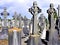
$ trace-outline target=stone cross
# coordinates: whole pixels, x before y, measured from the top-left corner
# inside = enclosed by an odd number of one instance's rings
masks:
[[[47,11],[48,15],[49,27],[50,30],[51,26],[51,16],[53,16],[53,17],[55,16],[50,14],[53,14],[55,12],[54,5],[52,4],[50,4],[50,7]]]
[[[38,24],[37,19],[37,13],[38,15],[41,11],[41,9],[37,6],[37,2],[35,1],[34,0],[33,5],[30,9],[29,7],[29,11],[33,16],[33,33],[32,31],[33,35],[34,35],[38,33],[37,22]],[[34,42],[33,40],[33,45],[38,45],[37,39],[36,37]]]
[[[5,7],[3,12],[0,14],[3,15],[4,19],[4,27],[7,27],[7,16],[10,14],[6,11],[6,7]]]
[[[15,25],[14,23],[15,27],[17,27],[17,17],[18,15],[16,11],[14,14],[15,23],[14,21]]]
[[[48,9],[47,13],[48,11],[48,18],[50,19],[48,19],[51,27],[50,28],[49,41],[48,45],[58,45],[57,42],[58,42],[57,39],[58,39],[57,36],[58,38],[57,31],[56,29],[55,31],[55,27],[54,18],[54,13],[55,11],[53,3],[50,4],[50,9]]]

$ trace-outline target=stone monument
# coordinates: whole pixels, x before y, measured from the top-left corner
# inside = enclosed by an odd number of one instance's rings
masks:
[[[33,5],[30,9],[29,7],[29,11],[33,16],[33,30],[32,35],[37,35],[38,31],[38,27],[37,24],[38,24],[37,20],[37,16],[41,11],[41,9],[37,6],[37,2],[35,1],[34,0]],[[36,37],[32,39],[34,40],[31,42],[34,43],[30,45],[38,45],[38,37]]]
[[[59,45],[57,44],[58,42],[58,34],[56,28],[55,30],[55,25],[54,20],[55,22],[54,17],[54,15],[55,11],[53,3],[51,3],[50,6],[51,7],[47,10],[49,23],[50,26],[49,31],[50,29],[49,36],[49,41],[48,45]]]

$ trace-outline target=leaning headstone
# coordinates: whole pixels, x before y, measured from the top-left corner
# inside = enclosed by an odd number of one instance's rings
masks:
[[[49,19],[50,25],[50,30],[49,34],[50,32],[49,37],[49,41],[48,45],[58,45],[58,34],[56,29],[55,28],[54,17],[54,13],[55,11],[53,3],[52,4],[51,2],[50,7],[48,10]]]
[[[37,35],[38,33],[38,28],[37,23],[38,25],[37,18],[37,13],[38,15],[41,11],[41,9],[37,6],[37,2],[35,1],[34,0],[33,5],[30,9],[29,7],[29,11],[33,16],[33,33],[32,31],[33,34],[31,35]],[[31,45],[38,45],[38,37],[34,37],[36,38],[32,38],[32,43],[29,44]]]

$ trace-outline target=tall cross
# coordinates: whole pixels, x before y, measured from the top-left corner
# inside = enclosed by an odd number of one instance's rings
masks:
[[[34,0],[33,5],[30,9],[29,7],[29,11],[33,16],[33,21],[34,25],[33,23],[34,27],[34,33],[33,31],[34,35],[36,33],[37,35],[37,13],[38,15],[41,11],[41,9],[37,6],[37,2],[35,1]]]
[[[33,16],[33,28],[32,33],[33,35],[38,34],[38,28],[37,23],[38,25],[37,18],[37,13],[38,15],[41,11],[41,9],[37,6],[37,2],[35,1],[34,0],[33,5],[30,9],[29,7],[29,11]],[[36,40],[32,42],[34,42],[33,45],[38,45],[37,41],[36,43],[37,38],[34,39]]]
[[[57,11],[55,11],[53,3],[50,4],[50,9],[48,9],[48,15],[50,26],[50,32],[49,37],[49,41],[48,45],[57,45],[57,43],[58,37],[57,39],[58,36],[56,28],[55,30],[55,25],[54,20],[55,22],[54,17],[54,13]]]
[[[4,27],[7,27],[7,17],[9,14],[6,9],[6,7],[5,7],[3,12],[1,14],[4,18]]]

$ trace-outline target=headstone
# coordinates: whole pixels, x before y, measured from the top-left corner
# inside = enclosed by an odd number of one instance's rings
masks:
[[[41,33],[41,37],[40,35],[41,40],[40,43],[41,41],[46,39],[46,29],[47,31],[46,27],[46,23],[45,19],[46,19],[44,15],[42,13],[39,18],[39,26],[40,30],[39,33]],[[42,45],[46,43],[42,42]]]
[[[14,27],[11,28],[10,30],[12,31],[9,33],[9,45],[21,45],[21,31],[20,31],[20,28],[22,30],[21,25],[20,25],[20,27],[17,26],[19,23],[17,24],[18,18],[19,18],[19,21],[22,21],[20,20],[20,16],[18,17],[18,15],[16,11],[13,18],[14,18]],[[11,38],[12,40],[10,40]],[[12,44],[10,44],[11,42]],[[12,37],[12,36],[14,36]],[[13,23],[13,22],[12,23]],[[21,24],[21,23],[20,23]]]
[[[24,24],[23,31],[26,37],[27,35],[28,37],[29,33],[28,25],[29,27],[28,23],[28,19],[25,15],[23,20]]]
[[[49,34],[50,32],[49,37],[49,41],[48,45],[59,45],[57,44],[58,42],[58,34],[56,29],[55,28],[54,17],[54,13],[55,11],[53,3],[50,4],[50,9],[48,9],[47,13],[48,11],[49,23],[50,26],[50,30]]]
[[[38,25],[37,18],[37,13],[38,15],[41,11],[41,9],[37,6],[37,2],[35,1],[34,0],[33,5],[30,9],[29,7],[29,11],[33,16],[33,33],[32,31],[33,35],[36,35],[38,33],[38,29],[37,26],[38,28],[37,23]],[[30,45],[34,45],[38,45],[38,37],[34,37],[36,38],[32,38],[32,44],[30,42]]]
[[[42,35],[41,34],[41,39],[46,39],[46,26],[45,15],[44,17],[42,13],[39,18],[39,21],[40,31]],[[44,35],[43,36],[43,34],[44,34]]]

